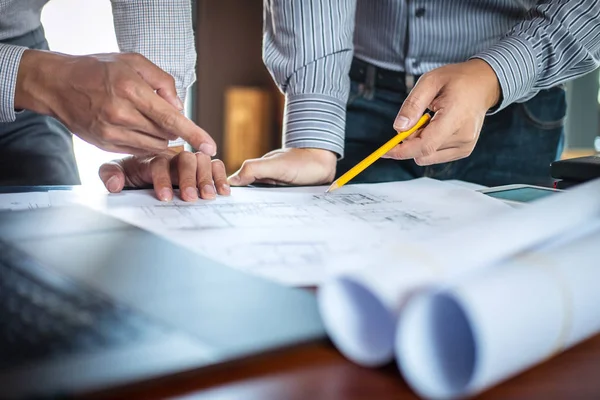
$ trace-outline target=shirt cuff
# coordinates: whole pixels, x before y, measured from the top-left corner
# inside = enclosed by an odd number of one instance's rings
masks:
[[[18,71],[22,55],[27,48],[18,46],[0,44],[0,80],[1,84],[0,93],[0,122],[12,122],[16,119],[16,115],[14,101]]]
[[[345,123],[346,117],[346,104],[341,100],[330,96],[318,94],[299,94],[295,95],[287,95],[286,100],[283,131],[283,148],[314,148],[328,150],[337,154],[340,159],[344,154]]]
[[[497,75],[500,85],[502,93],[502,99],[499,105],[490,111],[494,113],[521,99],[525,99],[532,92],[538,76],[536,53],[532,44],[528,39],[520,36],[509,36],[504,38],[494,45],[486,50],[472,57],[481,59],[488,63]]]

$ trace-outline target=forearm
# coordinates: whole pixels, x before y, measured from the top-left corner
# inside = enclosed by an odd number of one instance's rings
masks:
[[[113,10],[115,30],[119,47],[122,52],[131,52],[140,53],[162,69],[174,77],[178,94],[181,100],[185,102],[186,92],[195,79],[195,73],[196,55],[192,22],[191,0],[111,0]]]
[[[343,157],[343,151],[347,101],[350,84],[348,74],[352,57],[354,20],[356,0],[325,0],[313,1],[308,4],[301,0],[273,0],[265,5],[264,61],[279,87],[286,94],[285,120],[283,133],[284,147],[317,148],[329,150]]]
[[[525,20],[515,26],[508,35],[487,50],[475,56],[487,62],[496,72],[502,91],[502,100],[498,110],[503,108],[514,102],[527,98],[539,90],[548,88],[582,75],[595,69],[600,65],[600,0],[555,0],[537,6],[532,9]]]

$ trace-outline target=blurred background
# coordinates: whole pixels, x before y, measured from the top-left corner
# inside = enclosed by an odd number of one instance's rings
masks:
[[[219,157],[225,161],[230,172],[238,168],[244,159],[258,156],[280,145],[283,99],[275,87],[261,60],[262,20],[262,0],[193,0],[198,55],[197,83],[190,90],[186,103],[187,115],[211,134],[219,146]],[[86,54],[118,51],[109,0],[53,0],[44,8],[43,21],[51,49],[68,54]],[[567,137],[565,157],[587,155],[600,150],[600,74],[596,71],[568,85],[569,111],[566,124]],[[102,151],[76,137],[75,147],[82,183],[88,185],[101,185],[96,173],[101,163],[124,156]]]

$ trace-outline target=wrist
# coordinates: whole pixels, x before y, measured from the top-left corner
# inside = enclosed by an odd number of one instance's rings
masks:
[[[56,81],[60,80],[58,73],[60,69],[59,65],[65,56],[45,51],[35,50],[26,50],[22,55],[18,71],[15,92],[14,105],[15,109],[25,109],[48,115],[52,114],[50,106],[49,95],[49,89],[47,83],[49,78]]]
[[[337,154],[329,150],[316,148],[305,148],[301,149],[310,153],[320,160],[322,163],[326,164],[335,165],[337,162]]]
[[[502,93],[500,83],[495,71],[486,61],[478,58],[475,58],[468,61],[477,67],[478,75],[482,82],[484,90],[481,92],[485,94],[484,103],[488,110],[500,104]]]

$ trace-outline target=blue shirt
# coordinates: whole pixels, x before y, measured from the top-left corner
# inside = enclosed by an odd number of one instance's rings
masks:
[[[348,74],[353,55],[383,68],[419,75],[446,64],[465,61],[473,57],[483,59],[492,67],[498,77],[502,92],[502,99],[499,110],[514,102],[526,101],[542,89],[551,87],[591,71],[600,65],[600,0],[275,0],[265,0],[265,16],[263,56],[267,67],[286,96],[284,147],[317,148],[326,149],[343,156],[346,107],[350,84]]]

